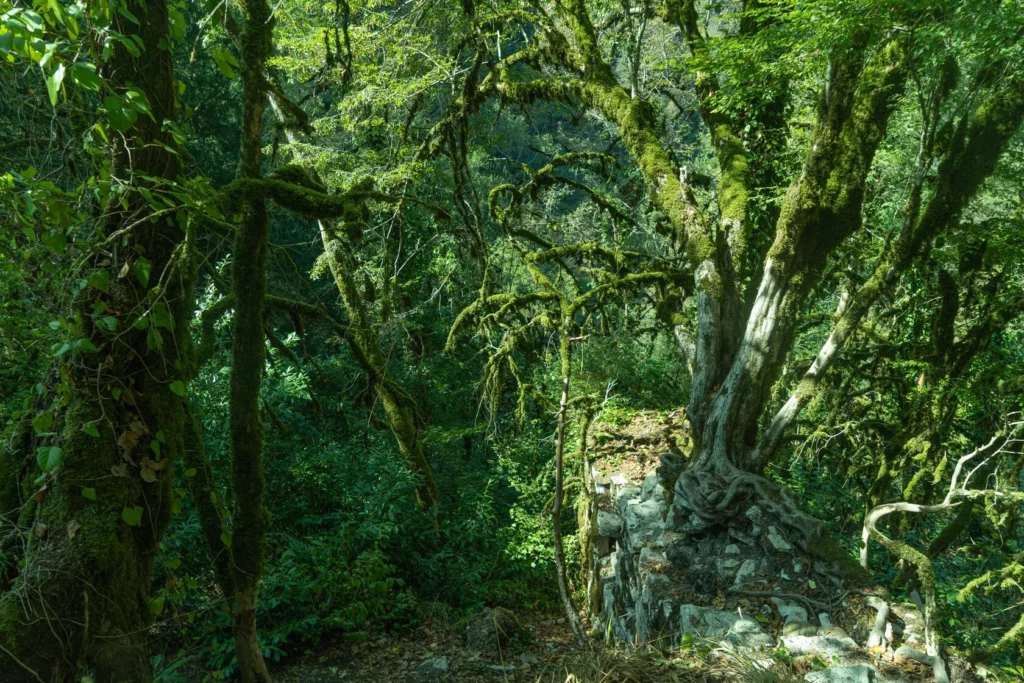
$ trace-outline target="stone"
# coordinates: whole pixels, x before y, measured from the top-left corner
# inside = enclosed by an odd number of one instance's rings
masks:
[[[520,661],[525,665],[535,665],[540,663],[540,660],[534,655],[528,652],[524,652],[519,656]]]
[[[832,628],[834,625],[828,613],[822,612],[817,615],[820,625],[825,628]]]
[[[741,586],[753,581],[756,575],[756,561],[749,559],[743,562],[736,574],[734,581],[734,585]]]
[[[416,672],[421,680],[433,680],[441,677],[449,672],[449,664],[446,656],[442,656],[423,661],[416,668]]]
[[[716,562],[716,564],[719,575],[728,578],[733,576],[740,565],[739,559],[733,558],[719,558]]]
[[[816,654],[826,659],[836,656],[846,655],[859,649],[857,644],[845,634],[833,628],[834,633],[820,633],[816,635],[782,635],[781,640],[784,647],[794,656]]]
[[[644,479],[641,488],[641,501],[658,500],[664,503],[665,497],[665,491],[661,484],[657,475],[650,475]]]
[[[774,647],[776,641],[761,628],[755,620],[747,618],[741,618],[734,622],[722,640],[736,649],[768,649]]]
[[[725,555],[739,555],[741,551],[740,550],[738,545],[734,544],[729,544],[724,548],[723,553]]]
[[[847,666],[837,666],[826,669],[810,672],[804,676],[804,681],[810,683],[875,683],[877,679],[877,671],[873,666],[866,664],[858,664]]]
[[[598,523],[598,534],[603,537],[616,538],[620,537],[622,530],[622,517],[612,512],[598,511],[597,519]]]
[[[620,492],[616,501],[620,514],[624,514],[625,510],[632,506],[634,504],[640,502],[641,489],[634,487],[625,487]]]
[[[773,596],[772,601],[775,604],[780,616],[784,618],[785,623],[798,622],[807,622],[808,618],[807,609],[797,603]]]
[[[664,504],[656,499],[652,499],[635,505],[628,506],[625,510],[623,516],[625,532],[629,535],[630,542],[634,547],[646,543],[653,543],[657,541],[665,530],[664,515]]]
[[[515,615],[509,610],[501,608],[485,609],[473,617],[466,626],[464,634],[466,644],[469,648],[481,651],[496,651],[505,648],[520,627]]]
[[[760,507],[753,505],[746,511],[745,515],[753,524],[758,525],[763,521],[764,514]]]
[[[513,665],[510,664],[506,665],[490,665],[486,668],[501,673],[507,673],[514,672],[517,668]]]
[[[768,526],[767,540],[777,552],[791,552],[793,548],[792,544],[787,541],[777,527],[773,526]]]

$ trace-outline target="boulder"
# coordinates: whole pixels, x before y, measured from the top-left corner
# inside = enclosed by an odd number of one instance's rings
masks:
[[[520,627],[517,619],[511,611],[501,608],[485,609],[473,617],[466,626],[464,633],[465,640],[467,647],[484,652],[505,649]]]
[[[742,617],[736,612],[719,610],[712,608],[693,605],[682,605],[679,609],[679,622],[681,632],[707,638],[721,640],[736,648],[765,648],[774,646],[774,639],[764,631],[756,621],[748,617]]]

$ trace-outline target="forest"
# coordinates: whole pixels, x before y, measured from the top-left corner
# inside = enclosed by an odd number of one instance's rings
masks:
[[[1024,677],[1024,1],[1003,0],[0,0],[0,683],[256,683],[496,681],[522,683],[1011,683]]]

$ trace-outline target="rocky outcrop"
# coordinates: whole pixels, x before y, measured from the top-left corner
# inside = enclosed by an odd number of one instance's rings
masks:
[[[833,665],[826,670],[808,672],[806,680],[822,683],[907,681],[895,663],[906,668],[914,663],[896,659],[900,645],[913,645],[920,636],[920,618],[915,619],[912,604],[892,607],[875,595],[849,590],[831,577],[828,567],[798,550],[781,525],[757,505],[749,505],[727,525],[711,526],[689,513],[684,495],[674,486],[685,463],[681,415],[640,414],[629,426],[597,432],[589,450],[588,477],[592,493],[589,538],[599,614],[592,615],[598,631],[629,647],[677,647],[688,638],[707,638],[733,649],[760,650],[781,647],[794,657],[807,656]],[[861,639],[852,638],[843,625]]]

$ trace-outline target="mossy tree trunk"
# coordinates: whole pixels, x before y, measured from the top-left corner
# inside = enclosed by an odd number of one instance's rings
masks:
[[[118,44],[104,69],[109,85],[119,94],[132,85],[145,91],[153,117],[142,116],[124,135],[112,135],[111,177],[128,184],[126,208],[112,201],[103,220],[106,235],[133,226],[90,264],[101,287],[90,286],[79,293],[73,307],[78,332],[99,350],[69,353],[61,357],[44,383],[54,404],[42,408],[53,416],[52,436],[35,435],[32,447],[61,448],[62,460],[42,484],[33,482],[39,473],[33,452],[14,454],[23,492],[33,502],[22,572],[0,600],[0,668],[4,682],[71,681],[90,675],[92,680],[145,682],[152,678],[148,646],[154,556],[175,504],[172,467],[183,451],[187,405],[184,384],[191,315],[190,271],[181,246],[185,238],[183,227],[166,215],[147,219],[151,207],[136,188],[154,183],[140,177],[176,179],[180,170],[173,139],[161,131],[162,121],[176,118],[172,52],[155,47],[169,38],[167,5],[161,0],[143,3],[128,0],[126,16],[138,17],[138,25],[115,13],[115,31],[141,37],[142,54],[134,58]],[[100,327],[97,312],[116,321]],[[138,329],[135,323],[144,317],[150,329]]]
[[[260,582],[266,557],[269,514],[264,505],[265,483],[263,460],[264,437],[259,408],[259,396],[265,362],[264,310],[267,287],[266,267],[269,238],[269,214],[264,195],[251,191],[242,196],[240,203],[242,219],[236,230],[233,258],[234,314],[229,416],[231,447],[231,465],[234,502],[231,545],[234,592],[232,612],[236,655],[242,683],[267,683],[271,681],[259,644],[256,621]],[[273,17],[265,0],[245,0],[239,4],[244,20],[242,35],[242,133],[240,159],[240,177],[257,180],[262,177],[263,118],[266,99],[265,63],[272,50]]]
[[[372,323],[354,276],[354,269],[348,247],[333,222],[328,219],[319,219],[317,223],[327,262],[349,320],[349,332],[347,336],[357,362],[365,373],[374,393],[381,401],[389,426],[397,441],[401,455],[419,481],[417,488],[417,502],[424,509],[436,508],[438,496],[432,469],[424,451],[419,413],[415,400],[391,376],[378,333]],[[272,94],[270,101],[290,144],[294,144],[299,141],[296,132],[289,127],[284,104],[277,95]]]
[[[438,502],[436,486],[431,468],[424,452],[417,408],[414,399],[391,378],[386,359],[355,282],[344,243],[334,227],[321,220],[319,226],[328,266],[334,278],[341,298],[349,318],[350,340],[358,362],[365,372],[375,395],[379,398],[402,455],[420,481],[417,490],[417,502],[424,508],[433,508]]]

